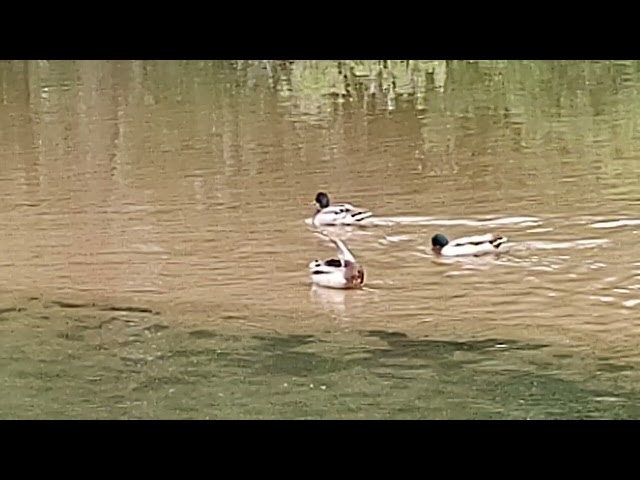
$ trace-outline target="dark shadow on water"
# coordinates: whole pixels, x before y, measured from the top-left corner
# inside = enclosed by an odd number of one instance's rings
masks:
[[[2,320],[3,315],[8,313],[19,312],[23,311],[25,309],[18,307],[14,308],[1,308],[0,311],[0,320]]]
[[[413,337],[397,331],[373,330],[303,334],[254,333],[201,327],[190,330],[172,326],[171,319],[161,319],[142,311],[129,313],[101,312],[90,306],[85,312],[76,306],[62,315],[48,304],[32,312],[9,307],[0,311],[4,333],[0,363],[5,369],[6,396],[0,403],[0,417],[39,418],[47,417],[64,418],[477,418],[638,418],[640,414],[640,389],[632,382],[633,364],[591,355],[588,368],[580,360],[581,349],[562,351],[540,342],[521,342],[506,338],[455,340]]]
[[[59,307],[65,309],[90,309],[95,308],[100,311],[109,312],[141,313],[146,313],[155,315],[159,315],[159,312],[147,307],[133,306],[103,305],[99,305],[95,303],[81,303],[57,300],[52,300],[44,304],[44,307]],[[29,300],[38,300],[37,298],[33,297]]]
[[[640,396],[634,392],[613,392],[590,387],[582,382],[563,378],[562,371],[544,364],[511,364],[510,357],[518,352],[533,352],[543,350],[548,345],[495,339],[472,341],[447,341],[424,338],[412,338],[400,332],[373,330],[364,332],[364,337],[371,337],[386,342],[386,346],[348,348],[341,347],[326,351],[328,344],[310,335],[272,336],[262,335],[252,337],[252,344],[241,348],[215,353],[215,362],[227,368],[239,369],[249,378],[277,377],[330,382],[340,378],[347,382],[352,377],[371,385],[382,382],[392,391],[424,399],[431,397],[445,403],[456,405],[461,412],[460,417],[489,418],[632,418],[640,415]],[[372,401],[380,393],[350,390],[348,384],[341,386],[341,397],[356,403],[361,402],[364,410],[376,408]],[[420,409],[414,409],[412,415],[406,410],[409,406],[400,401],[395,413],[400,416],[421,417]],[[603,371],[624,371],[626,367],[603,362]],[[488,370],[481,367],[488,362],[492,365]],[[605,399],[615,398],[613,403]]]
[[[484,353],[485,357],[498,355],[506,351],[523,350],[539,350],[547,345],[522,343],[489,339],[476,341],[449,341],[426,339],[413,339],[403,333],[376,330],[365,332],[365,336],[374,337],[385,341],[387,346],[376,347],[342,348],[337,352],[329,353],[297,350],[301,348],[327,345],[327,342],[311,335],[268,336],[260,335],[251,337],[254,343],[242,352],[241,358],[231,354],[228,358],[231,363],[240,360],[261,375],[306,375],[311,372],[324,373],[353,369],[358,367],[372,369],[392,366],[395,360],[404,360],[403,370],[460,366],[477,363],[475,357],[469,360],[453,359],[457,352]]]

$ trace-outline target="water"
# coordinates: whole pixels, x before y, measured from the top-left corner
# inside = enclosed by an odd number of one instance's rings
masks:
[[[639,359],[640,262],[635,247],[640,221],[637,198],[640,146],[637,122],[640,73],[637,62],[448,62],[435,65],[434,82],[404,96],[404,69],[397,70],[398,95],[358,93],[352,101],[323,95],[313,69],[320,65],[330,73],[335,64],[298,62],[288,66],[262,62],[4,62],[0,64],[0,220],[5,226],[0,235],[0,418],[636,418],[640,412]],[[376,214],[365,227],[325,229],[346,241],[367,270],[367,286],[361,291],[335,291],[311,287],[305,269],[310,260],[335,256],[334,248],[308,224],[315,192],[325,190],[334,199],[369,208]],[[439,231],[451,238],[492,231],[508,236],[512,250],[499,258],[438,260],[429,252],[430,236]]]

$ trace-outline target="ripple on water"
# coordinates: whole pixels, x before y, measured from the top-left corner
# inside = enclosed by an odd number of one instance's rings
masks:
[[[622,219],[620,220],[615,220],[603,222],[597,222],[590,225],[594,228],[603,228],[601,229],[615,228],[627,226],[635,226],[640,225],[640,219]]]

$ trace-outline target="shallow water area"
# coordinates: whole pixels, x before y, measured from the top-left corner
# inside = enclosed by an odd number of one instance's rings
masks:
[[[324,95],[337,85],[330,62],[280,64],[260,62],[28,62],[0,62],[0,219],[5,227],[0,233],[0,418],[400,418],[453,419],[637,418],[639,413],[640,261],[635,247],[640,229],[638,111],[640,75],[637,62],[446,62],[425,66],[427,74],[393,64],[398,94]],[[343,239],[366,269],[366,287],[352,292],[312,287],[306,267],[312,259],[336,257],[335,247],[319,231]],[[509,252],[495,257],[438,259],[431,252],[430,236],[441,231],[450,238],[493,232],[509,237]],[[370,209],[375,214],[358,227],[312,227],[316,191],[327,191],[332,200]],[[432,79],[411,91],[411,77]]]

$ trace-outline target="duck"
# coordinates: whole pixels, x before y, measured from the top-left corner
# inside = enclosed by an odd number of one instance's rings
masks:
[[[501,253],[499,248],[507,242],[507,237],[491,233],[479,235],[463,237],[449,241],[445,235],[438,233],[432,237],[431,241],[432,245],[432,249],[436,255],[445,256],[476,256]]]
[[[353,254],[343,241],[330,237],[326,237],[337,247],[339,259],[330,259],[322,261],[317,259],[309,263],[308,267],[312,282],[316,285],[323,287],[338,289],[351,289],[360,288],[364,285],[365,275],[364,268],[356,260]]]
[[[312,219],[312,223],[316,226],[331,225],[353,225],[361,222],[372,215],[371,211],[364,209],[357,208],[348,203],[338,203],[331,205],[329,195],[324,192],[318,192],[315,198],[315,202],[317,210]]]

